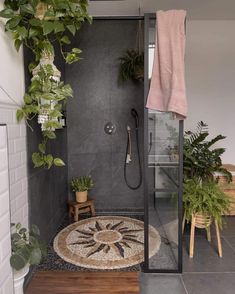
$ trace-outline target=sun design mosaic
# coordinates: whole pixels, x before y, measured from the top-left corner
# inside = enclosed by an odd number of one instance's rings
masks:
[[[141,221],[125,217],[111,216],[107,216],[103,217],[96,217],[80,221],[69,226],[60,232],[56,237],[54,241],[54,249],[61,258],[71,263],[88,268],[101,269],[113,269],[126,267],[141,263],[144,259],[144,223]],[[160,237],[157,231],[152,227],[149,228],[150,242],[150,254],[153,255],[159,250],[160,244]]]

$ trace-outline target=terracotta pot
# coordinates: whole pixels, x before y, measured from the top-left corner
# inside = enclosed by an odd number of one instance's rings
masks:
[[[195,217],[195,227],[200,228],[207,228],[211,225],[212,221],[212,217],[211,216],[200,213],[197,213],[192,216]]]
[[[76,195],[76,201],[80,203],[86,202],[87,201],[87,197],[88,191],[86,191],[78,192],[77,190]]]

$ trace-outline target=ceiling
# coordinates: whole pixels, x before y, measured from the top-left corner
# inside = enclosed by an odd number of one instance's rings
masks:
[[[98,0],[89,0],[90,5],[89,10],[91,15],[96,16],[134,16],[139,15],[139,6],[142,15],[145,13],[154,12],[157,10],[179,9],[183,9],[187,10],[188,19],[209,20],[235,20],[235,0],[106,0],[102,1]]]

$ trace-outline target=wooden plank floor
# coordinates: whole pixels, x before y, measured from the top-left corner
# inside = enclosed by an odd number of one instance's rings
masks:
[[[52,271],[44,271],[42,272],[37,272],[30,283],[26,290],[26,294],[86,294],[140,294],[139,285],[139,272],[86,272]]]

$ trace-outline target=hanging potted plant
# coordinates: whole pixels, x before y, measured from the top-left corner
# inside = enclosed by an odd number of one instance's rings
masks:
[[[78,48],[73,48],[69,51],[65,50],[65,46],[71,43],[71,39],[80,28],[83,22],[87,20],[91,23],[91,18],[87,11],[88,4],[87,0],[81,0],[77,1],[71,0],[63,0],[59,1],[47,0],[42,1],[36,0],[12,1],[4,0],[4,8],[0,13],[0,17],[6,18],[5,30],[11,33],[17,52],[23,44],[33,52],[36,61],[28,66],[33,76],[28,92],[24,95],[24,102],[22,108],[17,111],[17,117],[18,121],[25,118],[28,125],[30,125],[30,121],[36,117],[41,126],[43,141],[38,147],[38,152],[32,153],[32,159],[35,167],[45,167],[49,168],[53,165],[60,166],[64,166],[64,161],[46,152],[47,140],[56,139],[55,130],[61,128],[60,119],[62,115],[63,106],[68,98],[72,97],[72,92],[71,87],[60,82],[60,71],[53,65],[54,55],[54,44],[58,44],[62,55],[66,63],[70,64],[80,60],[80,55],[82,51]]]
[[[40,239],[40,233],[38,227],[34,225],[32,226],[31,230],[27,230],[26,228],[22,227],[20,223],[19,223],[14,226],[14,231],[11,235],[12,253],[10,259],[10,263],[13,269],[14,284],[15,294],[23,294],[23,285],[25,277],[29,271],[29,265],[36,265],[40,263],[42,257],[46,255],[46,247],[44,243]]]
[[[118,79],[119,83],[123,83],[129,80],[131,80],[136,83],[144,80],[144,55],[143,48],[142,27],[142,22],[140,19],[138,23],[138,28],[136,40],[137,40],[136,48],[134,49],[130,49],[126,50],[124,54],[119,59],[120,63],[119,68],[119,75]]]
[[[72,179],[71,184],[72,191],[75,192],[76,196],[76,201],[80,203],[88,201],[87,200],[88,190],[90,190],[94,185],[93,181],[90,176],[83,176],[76,178]]]

